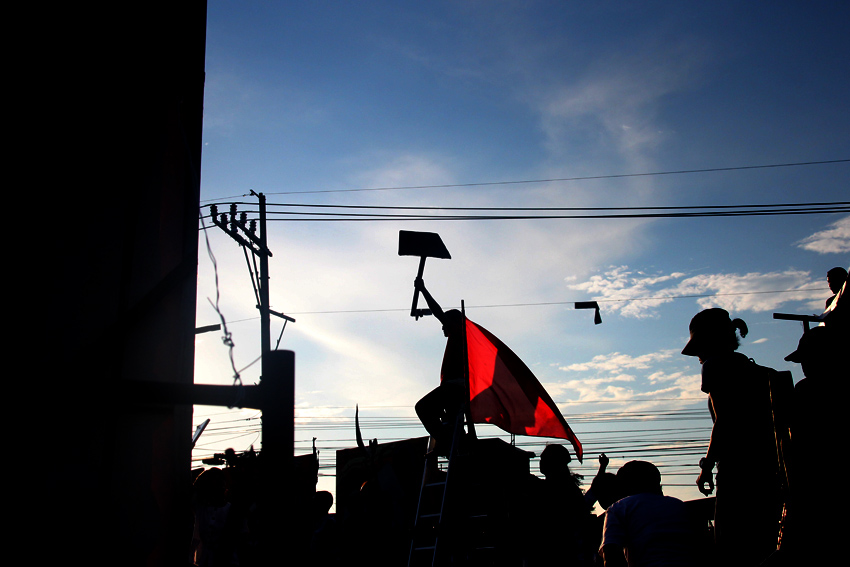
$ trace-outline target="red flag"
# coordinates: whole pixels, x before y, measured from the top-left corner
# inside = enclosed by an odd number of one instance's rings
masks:
[[[466,333],[469,369],[470,407],[473,422],[493,424],[510,433],[534,436],[562,438],[570,441],[580,463],[583,455],[581,444],[566,422],[556,405],[528,367],[512,351],[490,332],[466,319]]]

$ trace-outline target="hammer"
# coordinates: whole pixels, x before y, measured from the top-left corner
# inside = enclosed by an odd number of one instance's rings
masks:
[[[420,257],[417,279],[422,279],[426,257],[432,257],[446,259],[451,259],[451,256],[437,233],[400,230],[398,254],[402,256],[416,256]],[[429,309],[417,309],[419,294],[418,288],[414,293],[410,315],[418,321],[419,317],[432,314]]]

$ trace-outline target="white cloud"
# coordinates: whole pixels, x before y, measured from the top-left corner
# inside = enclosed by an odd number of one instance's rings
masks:
[[[829,228],[815,233],[804,239],[796,243],[798,247],[821,254],[838,253],[845,253],[850,252],[850,215],[831,224]]]
[[[610,408],[619,411],[634,411],[661,406],[669,407],[671,400],[680,400],[684,404],[694,404],[694,398],[702,398],[699,388],[701,380],[699,374],[691,374],[674,367],[679,360],[673,357],[679,352],[673,349],[633,356],[617,352],[595,356],[591,361],[558,367],[568,376],[566,380],[544,385],[555,399],[568,397],[579,402],[592,402],[596,403],[615,402],[619,404]],[[622,402],[629,402],[625,407]]]
[[[665,382],[676,381],[684,377],[684,372],[677,372],[667,373],[663,371],[657,371],[646,377],[650,384],[656,384]]]
[[[619,312],[621,316],[638,318],[655,316],[655,308],[672,301],[678,297],[694,297],[701,308],[720,307],[734,312],[747,311],[760,312],[771,311],[786,303],[803,301],[811,304],[813,308],[822,303],[823,282],[812,278],[810,272],[791,269],[779,272],[736,274],[703,274],[686,278],[684,273],[676,272],[665,275],[633,271],[626,266],[615,267],[600,275],[595,275],[585,282],[567,285],[570,289],[583,290],[602,303],[601,307],[607,312]]]
[[[701,308],[720,307],[732,312],[748,311],[759,312],[773,311],[785,303],[812,300],[814,295],[818,299],[817,303],[823,304],[820,295],[824,286],[822,281],[812,279],[810,272],[790,269],[782,272],[735,274],[707,274],[685,279],[675,288],[674,293],[682,295],[713,294],[713,297],[698,298],[697,302]],[[784,293],[770,293],[780,290]]]
[[[643,355],[635,357],[617,352],[605,355],[599,355],[594,357],[590,362],[573,364],[559,367],[560,370],[568,372],[581,372],[590,371],[607,372],[613,374],[621,373],[623,369],[645,369],[650,368],[652,364],[662,360],[666,360],[671,358],[675,351],[671,350],[667,350]]]
[[[657,286],[661,284],[684,277],[684,273],[675,272],[667,275],[649,275],[641,271],[636,272],[629,270],[628,266],[614,267],[601,275],[594,275],[588,281],[577,284],[570,284],[568,288],[584,291],[593,296],[596,300],[615,299],[619,302],[602,304],[605,311],[619,311],[623,316],[638,317],[647,317],[653,315],[653,308],[672,301],[668,294]],[[626,301],[641,297],[640,301]]]

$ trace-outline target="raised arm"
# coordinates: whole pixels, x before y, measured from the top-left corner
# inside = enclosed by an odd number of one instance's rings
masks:
[[[429,308],[434,316],[443,324],[446,324],[444,313],[441,307],[426,289],[423,278],[417,278],[414,282],[414,286],[422,295],[425,299]]]
[[[606,453],[601,453],[598,458],[599,468],[597,474],[598,475],[605,473],[610,460],[605,454]]]

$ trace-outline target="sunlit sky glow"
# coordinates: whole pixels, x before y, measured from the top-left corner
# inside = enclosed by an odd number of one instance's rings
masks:
[[[458,207],[637,207],[831,202],[847,200],[850,163],[547,182],[370,191],[344,190],[558,179],[850,159],[848,6],[844,3],[694,2],[324,2],[240,3],[209,0],[201,202],[257,202],[248,191],[264,192],[270,203]],[[772,319],[772,312],[819,313],[828,295],[826,271],[850,258],[850,215],[838,214],[696,218],[336,222],[270,222],[272,308],[297,318],[287,326],[279,347],[296,351],[296,403],[301,420],[343,417],[348,420],[328,430],[299,429],[296,454],[305,454],[316,436],[323,464],[332,463],[334,448],[354,446],[353,416],[356,403],[365,423],[384,417],[413,418],[414,402],[438,384],[444,339],[434,318],[415,321],[408,314],[418,260],[397,255],[398,230],[438,231],[453,258],[427,260],[424,281],[445,308],[466,304],[469,317],[501,338],[536,372],[587,449],[583,474],[593,475],[597,453],[607,451],[615,467],[635,457],[661,463],[667,492],[687,500],[701,497],[693,484],[701,445],[686,454],[618,451],[652,428],[680,427],[683,438],[707,442],[708,417],[696,359],[681,356],[690,318],[703,307],[720,306],[746,321],[751,329],[740,350],[762,364],[802,373],[782,358],[796,348],[801,325]],[[233,334],[235,364],[240,370],[260,356],[259,320],[242,250],[217,228],[206,233],[218,264],[221,309]],[[259,446],[257,421],[238,421],[258,412],[197,408],[195,422],[214,415],[194,457],[227,447]],[[220,334],[207,333],[196,340],[196,383],[231,384],[234,376]],[[200,242],[197,325],[219,322],[207,299],[215,297],[214,277],[203,234]],[[426,434],[413,419],[405,429],[372,427],[363,434],[385,440]],[[611,424],[614,434],[597,434],[610,412],[641,412],[640,421]],[[591,311],[575,311],[572,301],[599,300],[603,323],[595,327]],[[246,385],[259,381],[259,363],[241,373]],[[660,412],[675,412],[688,419],[659,422]],[[325,477],[319,486],[332,489],[333,477]],[[273,343],[282,325],[273,321]]]

